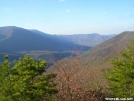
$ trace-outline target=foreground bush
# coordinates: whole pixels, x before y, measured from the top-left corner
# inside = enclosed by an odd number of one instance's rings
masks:
[[[47,73],[56,73],[57,75],[55,79],[54,80],[57,84],[56,89],[57,87],[58,93],[56,95],[55,99],[52,100],[55,101],[104,101],[105,98],[102,90],[101,85],[100,87],[97,82],[97,85],[93,85],[93,83],[94,82],[101,78],[99,74],[96,74],[97,73],[96,70],[90,68],[90,69],[82,65],[80,60],[79,57],[79,53],[77,53],[76,57],[70,56],[71,57],[67,59],[63,59],[57,62],[56,63],[55,65],[47,70]],[[88,88],[89,82],[93,82],[91,83],[90,84],[92,85],[89,89],[89,86]],[[95,71],[95,73],[93,72]],[[100,81],[102,80],[99,80]]]
[[[11,67],[9,62],[8,61],[8,56],[5,56],[5,60],[4,61],[0,66],[0,101],[41,101],[48,100],[52,99],[52,95],[56,93],[57,92],[55,88],[54,89],[55,85],[54,83],[50,81],[51,79],[55,78],[56,75],[52,74],[48,75],[43,75],[41,74],[45,72],[46,62],[47,61],[39,60],[37,61],[29,57],[31,56],[27,55],[23,57],[25,58],[20,59],[17,61],[15,61],[15,63],[13,67]]]

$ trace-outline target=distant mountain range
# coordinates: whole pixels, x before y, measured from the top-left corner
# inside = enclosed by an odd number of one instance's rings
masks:
[[[75,50],[78,50],[82,48],[83,52],[92,48],[88,46],[83,46],[73,43],[69,41],[64,40],[56,36],[47,34],[37,30],[30,30],[14,26],[8,26],[6,27],[0,27],[0,57],[3,57],[3,55],[8,54],[9,56],[10,61],[13,61],[14,59],[18,59],[18,58],[23,56],[25,54],[29,54],[33,57],[37,59],[39,58],[46,59],[48,63],[52,60],[53,55],[57,58],[59,59],[62,53],[62,58],[63,58],[70,55],[71,48],[73,49],[75,46]],[[0,58],[0,62],[3,61],[3,58]]]
[[[29,54],[33,57],[37,59],[40,58],[45,59],[51,63],[50,61],[53,60],[51,58],[53,53],[55,57],[59,59],[62,53],[62,58],[69,56],[71,53],[71,51],[80,50],[82,46],[82,51],[84,52],[91,49],[92,47],[90,46],[94,46],[101,43],[110,38],[116,36],[114,35],[108,35],[90,34],[86,34],[68,35],[53,35],[47,34],[43,32],[36,30],[30,30],[14,26],[8,26],[4,27],[0,27],[0,58],[5,54],[8,54],[9,56],[10,61],[14,61],[13,60],[23,56],[25,54]],[[2,60],[2,58],[1,58],[0,59],[1,62]]]
[[[95,33],[92,34],[81,34],[67,35],[57,35],[58,37],[68,41],[72,41],[72,42],[80,45],[89,46],[93,47],[100,44],[101,43],[102,43],[107,40],[117,35],[113,34],[109,35],[102,35]]]
[[[26,29],[13,26],[10,26],[6,27],[0,27],[0,47],[1,45],[0,51],[6,50],[14,52],[19,51],[27,51],[40,50],[57,51],[62,51],[69,50],[70,48],[70,43],[72,46],[76,45],[80,48],[81,46],[81,44],[86,51],[88,47],[84,47],[87,46],[94,46],[101,43],[110,38],[116,35],[107,35],[91,34],[87,34],[81,35],[83,34],[71,35],[53,35],[47,34],[43,32],[36,30],[28,30]]]

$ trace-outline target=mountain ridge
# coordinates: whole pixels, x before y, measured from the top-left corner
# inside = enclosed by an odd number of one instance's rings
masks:
[[[120,51],[121,52],[126,48],[128,47],[130,42],[133,40],[134,40],[134,31],[127,31],[123,32],[116,36],[106,41],[101,44],[97,45],[99,46],[94,47],[90,50],[82,54],[80,57],[82,59],[83,63],[87,65],[91,65],[90,63],[95,64],[95,61],[98,66],[95,67],[98,67],[102,65],[103,68],[103,64],[104,65],[106,64],[102,62],[109,62],[108,64],[110,64],[109,58],[110,59],[111,59],[115,57],[120,55]],[[92,65],[94,68],[95,66]],[[97,63],[98,61],[98,65]],[[105,65],[104,67],[106,67]],[[104,60],[101,60],[102,59]]]
[[[70,40],[75,43],[80,45],[84,45],[93,47],[101,43],[102,43],[107,40],[115,36],[116,36],[116,34],[106,35],[101,35],[96,33],[92,33],[90,34],[80,34],[66,35],[56,35],[59,37],[64,39],[65,40]]]

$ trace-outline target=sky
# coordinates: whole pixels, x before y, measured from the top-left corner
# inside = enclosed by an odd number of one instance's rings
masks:
[[[14,26],[21,27],[27,29],[36,29],[43,32],[50,34],[60,34],[64,35],[79,34],[85,34],[96,33],[104,35],[107,34],[118,34],[124,31],[134,31],[134,0],[0,0],[0,27],[7,26]]]

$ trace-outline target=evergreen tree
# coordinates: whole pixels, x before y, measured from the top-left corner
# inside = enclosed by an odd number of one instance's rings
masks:
[[[31,56],[27,55],[23,57],[25,58],[20,59],[17,61],[15,61],[15,65],[11,68],[9,63],[8,61],[8,57],[6,56],[4,61],[0,66],[0,101],[40,101],[49,100],[51,95],[55,94],[57,92],[55,88],[54,89],[55,85],[54,83],[50,81],[51,79],[55,78],[56,75],[52,74],[48,75],[43,75],[44,71],[45,73],[46,61],[42,60],[39,60],[37,61],[29,57]]]
[[[106,77],[109,81],[110,85],[109,85],[111,92],[112,90],[113,97],[122,97],[126,98],[130,97],[134,97],[134,40],[130,45],[128,49],[126,49],[122,54],[121,52],[121,57],[114,60],[112,60],[113,68],[111,69],[109,69],[109,71],[106,76]]]

